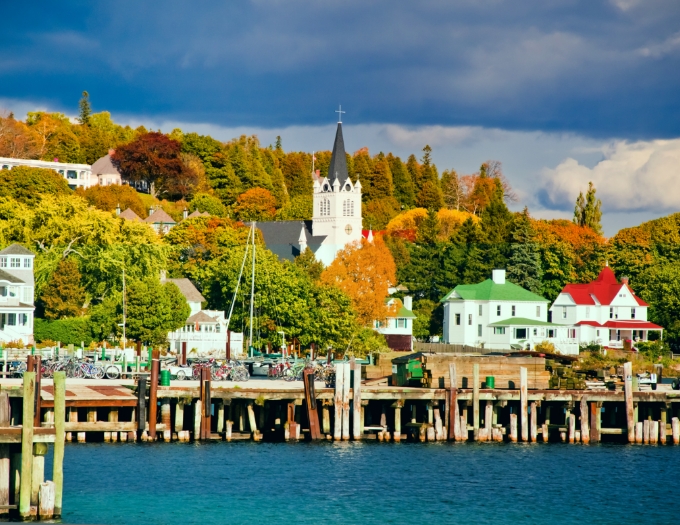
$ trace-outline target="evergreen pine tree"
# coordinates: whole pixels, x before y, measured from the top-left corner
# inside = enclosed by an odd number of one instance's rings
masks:
[[[540,293],[542,288],[542,272],[540,252],[537,244],[533,242],[534,234],[528,210],[526,207],[522,213],[517,216],[512,233],[512,243],[510,247],[510,255],[507,266],[508,274],[508,280],[534,293]]]
[[[417,206],[428,209],[433,208],[437,210],[441,209],[443,206],[443,200],[441,190],[438,184],[428,181],[422,185],[417,197],[416,202]]]
[[[419,183],[421,179],[421,167],[416,158],[412,153],[407,160],[406,167],[409,174],[414,191],[417,195],[417,190],[421,187]]]
[[[370,195],[369,200],[375,200],[393,196],[393,179],[389,164],[382,153],[374,159],[373,166],[372,182],[370,190]]]
[[[89,124],[91,113],[92,113],[89,98],[89,94],[86,90],[82,92],[82,97],[79,102],[79,111],[80,109],[79,119],[78,119],[80,123],[85,125]]]
[[[436,166],[432,163],[431,154],[432,150],[430,146],[426,145],[423,149],[422,165],[420,171],[420,177],[417,181],[418,185],[421,186],[428,182],[439,185],[439,179]]]
[[[80,316],[83,312],[83,308],[86,298],[85,288],[81,284],[81,275],[77,263],[70,259],[62,259],[46,285],[40,298],[40,303],[46,319],[60,319]]]
[[[415,205],[415,196],[414,187],[410,175],[405,166],[399,157],[394,157],[390,152],[386,158],[389,164],[393,180],[393,192],[394,196],[404,208],[413,208]]]
[[[479,227],[470,217],[463,224],[459,230],[455,239],[455,242],[459,247],[461,251],[458,273],[463,284],[473,284],[478,283],[486,279],[489,273],[489,266],[485,259],[482,242],[482,233]]]
[[[438,241],[438,237],[440,230],[440,225],[436,209],[430,208],[427,215],[418,229],[416,241],[419,244],[426,244],[430,245],[435,243]]]

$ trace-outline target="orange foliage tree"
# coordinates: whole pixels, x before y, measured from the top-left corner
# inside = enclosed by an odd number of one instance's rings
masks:
[[[384,319],[387,313],[385,301],[388,295],[388,287],[396,283],[396,266],[391,253],[379,235],[371,242],[364,240],[352,244],[338,252],[335,259],[321,275],[321,281],[337,286],[349,296],[357,313],[357,318],[360,324],[366,326],[377,320]]]
[[[263,188],[257,187],[248,190],[240,195],[237,200],[234,210],[238,218],[245,221],[264,221],[273,219],[276,212],[276,199],[269,191]]]

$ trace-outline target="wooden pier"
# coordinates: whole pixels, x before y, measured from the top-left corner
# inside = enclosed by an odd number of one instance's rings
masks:
[[[649,444],[680,444],[680,391],[633,391],[630,364],[626,365],[626,379],[623,391],[597,391],[529,389],[527,373],[520,368],[516,389],[486,389],[480,380],[478,367],[474,366],[471,388],[457,388],[455,364],[450,365],[450,377],[455,378],[448,388],[415,388],[361,385],[355,379],[361,377],[359,366],[348,362],[337,365],[335,389],[319,387],[307,373],[303,384],[253,380],[243,386],[211,382],[208,374],[193,384],[178,382],[165,387],[141,380],[137,385],[103,381],[68,380],[65,386],[63,413],[58,414],[58,391],[44,379],[40,399],[40,421],[45,427],[35,427],[35,440],[54,440],[53,425],[62,420],[66,441],[167,441],[236,440],[243,439],[280,441],[306,439],[351,440],[374,439],[382,441],[480,441],[596,443],[607,439]],[[10,397],[12,409],[11,424],[17,425],[16,414],[21,413],[25,385],[2,387]],[[10,426],[3,439],[19,441],[19,430]]]

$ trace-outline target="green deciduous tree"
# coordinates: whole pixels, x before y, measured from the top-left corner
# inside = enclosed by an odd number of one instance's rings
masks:
[[[318,281],[325,268],[322,262],[317,260],[311,249],[307,248],[303,252],[295,258],[295,265],[299,268],[313,281]]]
[[[601,221],[602,214],[601,209],[601,200],[596,197],[596,190],[592,182],[589,182],[588,190],[584,198],[582,191],[578,196],[574,212],[574,223],[583,226],[589,227],[598,234],[602,234]]]
[[[40,305],[45,318],[52,320],[79,316],[83,314],[86,297],[85,289],[81,284],[81,275],[77,263],[71,258],[61,260],[41,294],[40,299]]]
[[[42,195],[50,194],[53,195],[67,195],[72,193],[64,177],[53,170],[49,169],[37,168],[25,166],[17,166],[10,170],[0,170],[0,196],[9,197],[21,202],[33,205],[40,201]]]
[[[227,210],[220,199],[212,195],[205,193],[196,193],[189,204],[189,211],[194,212],[192,211],[206,212],[217,217],[227,217]]]
[[[131,339],[135,339],[147,344],[158,345],[166,345],[168,333],[183,326],[190,314],[189,305],[177,286],[170,282],[163,284],[155,277],[148,277],[142,280],[131,281],[127,288],[127,336]]]

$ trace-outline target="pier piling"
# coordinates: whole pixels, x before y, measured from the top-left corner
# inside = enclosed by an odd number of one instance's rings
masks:
[[[520,367],[520,400],[521,422],[521,439],[525,442],[529,441],[529,432],[528,409],[528,383],[527,368],[523,367]]]
[[[21,454],[20,493],[19,500],[19,514],[22,519],[29,519],[31,515],[31,490],[33,458],[33,432],[34,410],[35,380],[35,372],[25,372],[23,378],[23,397],[24,401],[23,406]]]
[[[623,364],[624,384],[624,393],[626,410],[627,426],[627,432],[628,430],[627,438],[629,443],[633,443],[636,442],[636,437],[635,433],[636,429],[636,422],[634,417],[633,396],[633,387],[632,364],[630,361]]]

